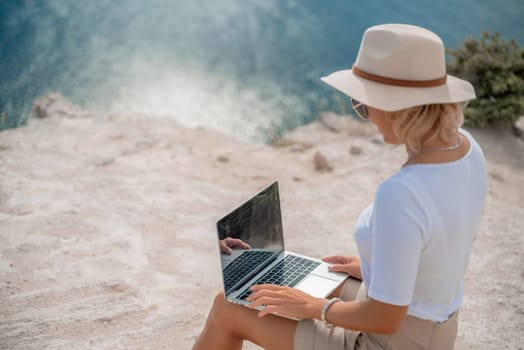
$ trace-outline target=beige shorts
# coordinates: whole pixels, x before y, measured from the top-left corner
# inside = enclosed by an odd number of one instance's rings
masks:
[[[401,350],[452,350],[455,341],[458,323],[458,311],[444,323],[437,323],[407,315],[401,327],[397,333],[389,335],[366,333],[348,330],[338,327],[330,328],[325,326],[320,320],[303,320],[298,323],[295,335],[295,350],[372,350],[376,349]],[[344,301],[359,300],[366,300],[366,291],[363,283],[350,278],[345,283],[340,296]]]

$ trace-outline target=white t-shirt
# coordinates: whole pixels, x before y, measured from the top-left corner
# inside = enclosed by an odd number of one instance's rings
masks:
[[[461,130],[471,143],[470,151],[459,160],[447,163],[408,165],[382,183],[377,190],[374,201],[360,216],[355,229],[355,237],[361,260],[362,275],[369,297],[382,302],[402,306],[409,305],[407,314],[436,322],[444,321],[459,308],[463,300],[465,271],[468,263],[475,232],[480,220],[487,191],[487,181],[485,160],[481,148],[468,132]]]

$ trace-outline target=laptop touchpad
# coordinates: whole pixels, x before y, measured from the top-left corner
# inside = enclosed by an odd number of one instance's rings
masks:
[[[296,286],[294,287],[305,292],[313,296],[322,298],[328,296],[332,291],[336,289],[340,282],[334,281],[333,280],[320,277],[313,275],[307,277]]]

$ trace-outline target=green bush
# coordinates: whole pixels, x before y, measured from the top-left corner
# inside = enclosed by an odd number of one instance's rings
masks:
[[[457,49],[448,49],[447,52],[454,60],[448,63],[448,73],[470,81],[475,88],[477,99],[471,102],[465,109],[465,122],[472,126],[483,127],[493,124],[504,124],[512,127],[520,116],[524,114],[524,49],[519,47],[514,40],[503,41],[498,33],[493,34],[483,33],[481,40],[468,39],[463,42],[462,46]]]

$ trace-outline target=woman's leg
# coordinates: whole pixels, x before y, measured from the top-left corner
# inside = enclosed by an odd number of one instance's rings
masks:
[[[297,322],[292,320],[272,315],[268,315],[262,318],[258,318],[258,311],[249,309],[245,307],[228,302],[225,298],[223,293],[219,293],[215,298],[214,302],[203,329],[193,346],[193,350],[198,350],[221,349],[232,350],[241,349],[243,340],[248,340],[268,350],[292,350],[294,347],[294,338]]]

